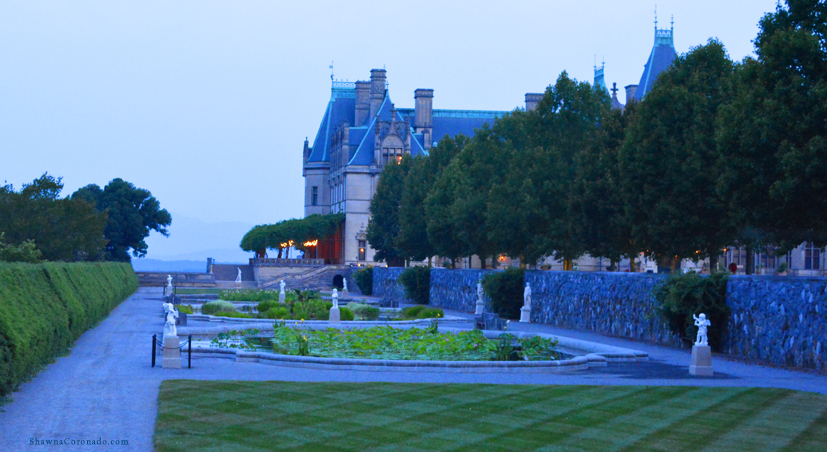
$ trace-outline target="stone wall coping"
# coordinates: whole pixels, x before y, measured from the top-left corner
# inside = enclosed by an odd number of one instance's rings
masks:
[[[588,367],[605,365],[605,359],[597,355],[578,356],[571,359],[552,361],[438,361],[326,358],[305,356],[283,355],[265,352],[257,352],[235,349],[225,349],[196,347],[192,349],[194,354],[207,355],[201,357],[229,358],[241,362],[253,362],[297,367],[345,370],[378,371],[397,371],[408,372],[412,371],[469,372],[569,372],[588,369]]]

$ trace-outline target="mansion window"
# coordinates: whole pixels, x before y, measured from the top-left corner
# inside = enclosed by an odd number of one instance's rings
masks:
[[[385,165],[391,161],[395,161],[398,165],[401,161],[403,153],[403,148],[382,148],[382,164]]]
[[[820,267],[820,258],[821,250],[814,247],[812,242],[806,242],[804,249],[804,269],[809,270],[818,270]]]
[[[359,240],[358,243],[359,248],[358,251],[358,260],[362,261],[366,260],[366,241],[364,240]]]
[[[313,206],[317,206],[318,204],[318,186],[312,186],[311,201],[311,205]]]

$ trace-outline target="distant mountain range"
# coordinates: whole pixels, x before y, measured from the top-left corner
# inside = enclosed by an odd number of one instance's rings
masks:
[[[246,263],[253,254],[240,250],[239,244],[245,233],[251,229],[254,225],[238,222],[220,222],[212,223],[193,218],[173,215],[172,225],[168,229],[170,234],[167,238],[153,231],[147,239],[148,250],[147,257],[140,259],[133,258],[133,267],[139,271],[150,271],[149,267],[157,267],[159,272],[178,269],[178,271],[204,271],[206,267],[206,258],[212,258],[221,263]],[[162,270],[165,265],[161,261],[176,262],[176,267]],[[184,267],[196,270],[183,270]],[[148,270],[138,270],[140,268]]]

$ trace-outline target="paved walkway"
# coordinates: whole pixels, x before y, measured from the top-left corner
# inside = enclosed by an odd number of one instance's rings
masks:
[[[50,446],[31,445],[36,440],[127,440],[129,446],[60,446],[58,450],[120,450],[151,451],[159,385],[163,379],[205,379],[320,381],[451,382],[517,384],[574,384],[768,386],[827,393],[827,377],[810,373],[789,371],[720,360],[714,360],[716,377],[690,377],[687,372],[689,352],[626,340],[538,325],[510,324],[514,330],[541,331],[646,351],[653,361],[649,363],[624,364],[570,374],[445,373],[433,372],[378,372],[302,369],[215,359],[194,359],[192,369],[173,370],[150,367],[151,334],[162,332],[160,288],[143,288],[117,308],[96,328],[85,333],[76,343],[70,354],[50,365],[13,395],[13,401],[0,409],[0,451],[49,450]],[[448,312],[455,315],[468,314]]]

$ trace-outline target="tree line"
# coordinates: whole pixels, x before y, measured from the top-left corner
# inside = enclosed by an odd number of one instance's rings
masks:
[[[37,262],[42,260],[53,261],[115,261],[130,262],[130,256],[141,257],[146,255],[147,245],[144,240],[152,229],[168,237],[167,226],[171,225],[171,216],[149,192],[119,178],[114,179],[103,188],[93,183],[81,188],[68,197],[59,198],[63,187],[62,178],[56,178],[46,173],[17,192],[11,184],[0,186],[0,261]]]
[[[378,259],[396,265],[440,255],[454,261],[464,256],[494,257],[503,253],[530,264],[549,256],[563,261],[566,269],[581,255],[601,256],[615,262],[642,253],[673,269],[683,258],[716,260],[726,246],[744,246],[750,254],[755,251],[785,253],[805,241],[824,247],[827,238],[827,8],[817,0],[802,0],[779,6],[761,19],[753,57],[733,63],[720,42],[714,39],[679,56],[658,78],[651,91],[638,103],[630,101],[623,110],[612,109],[608,93],[561,74],[532,112],[518,109],[477,130],[474,136],[443,137],[427,156],[405,156],[399,164],[385,167],[372,202],[367,237]]]

